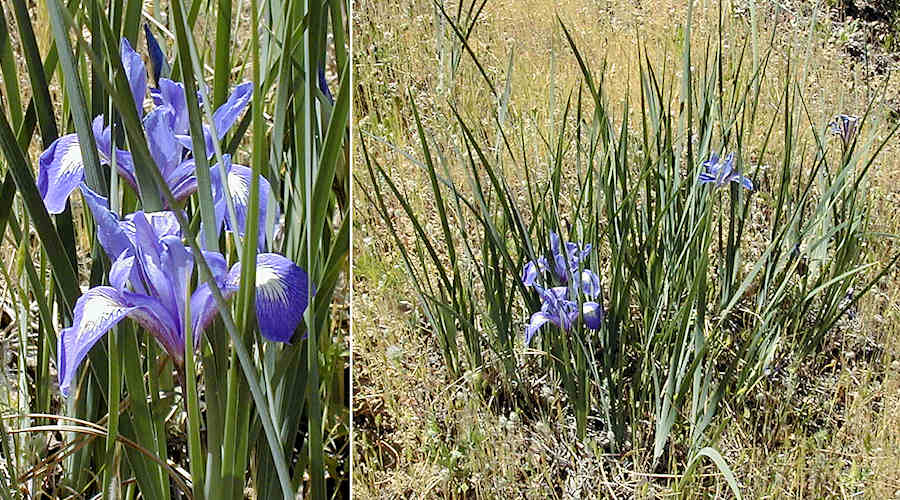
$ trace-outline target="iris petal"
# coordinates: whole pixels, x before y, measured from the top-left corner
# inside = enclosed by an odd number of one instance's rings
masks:
[[[329,88],[325,75],[325,69],[324,65],[320,65],[318,71],[318,84],[319,88],[323,94],[327,99],[329,103],[334,104],[334,99],[332,94]]]
[[[522,283],[526,286],[532,286],[535,282],[539,274],[538,264],[534,261],[529,261],[525,266],[523,272],[522,279]]]
[[[143,217],[146,219],[159,239],[169,236],[181,236],[181,227],[174,212],[168,210],[155,212],[143,213]]]
[[[100,115],[93,120],[92,125],[93,133],[100,156],[101,163],[106,164],[111,164],[112,158],[112,150],[111,127],[103,125],[103,117]],[[135,177],[133,160],[130,152],[116,148],[116,166],[119,173],[135,190],[137,188]]]
[[[545,324],[551,321],[550,317],[546,312],[538,311],[532,315],[526,328],[525,335],[525,344],[528,345],[536,332]]]
[[[213,193],[214,209],[216,220],[216,234],[221,229],[223,219],[227,230],[234,231],[237,225],[237,232],[242,238],[245,234],[247,213],[249,209],[249,194],[252,177],[252,169],[245,166],[230,163],[230,155],[225,155],[223,159],[225,163],[227,175],[227,181],[224,186],[221,180],[220,169],[218,164],[211,168],[210,175]],[[268,247],[268,240],[266,231],[270,198],[273,196],[270,183],[261,175],[259,181],[259,196],[258,251],[265,251]],[[224,188],[228,189],[235,207],[235,225],[227,215],[227,203],[224,193]],[[275,211],[273,220],[277,220],[280,214],[276,203],[270,203]]]
[[[149,113],[144,121],[147,137],[147,141],[150,152],[164,178],[168,178],[169,174],[181,163],[183,149],[181,144],[176,139],[171,124],[171,110],[166,107],[158,107]]]
[[[213,117],[213,121],[219,141],[221,140],[232,126],[243,111],[252,98],[253,86],[253,82],[246,82],[237,86],[227,101],[214,112]]]
[[[134,51],[127,39],[122,38],[121,43],[121,59],[133,96],[139,117],[143,115],[143,102],[147,86],[147,73],[141,56]]]
[[[167,309],[156,297],[124,291],[121,296],[134,308],[129,312],[128,316],[136,321],[152,335],[178,363],[182,362],[184,354],[184,342],[181,324],[177,317],[173,315],[171,310]]]
[[[212,251],[202,251],[202,254],[205,259],[216,282],[221,284],[228,272],[227,264],[223,255],[218,252]]]
[[[218,311],[217,306],[208,283],[201,283],[193,293],[191,300],[192,329],[195,339],[195,346],[199,340],[200,336],[207,326],[211,323]],[[221,291],[225,300],[227,300],[237,291],[237,287],[233,286],[225,286]]]
[[[601,326],[605,315],[602,306],[595,302],[585,302],[582,307],[582,311],[585,325],[592,330],[598,330]]]
[[[185,303],[187,299],[187,291],[194,265],[193,255],[187,250],[179,237],[171,235],[164,237],[161,241],[163,249],[160,256],[161,268],[165,270],[166,277],[170,285],[167,291],[171,294],[174,306],[171,310],[176,311],[179,317],[184,317]]]
[[[204,124],[203,126],[203,130],[205,142],[205,148],[207,155],[207,159],[211,159],[215,152],[212,136],[209,127]],[[193,152],[193,140],[191,135],[185,133],[183,134],[176,134],[176,140],[185,148]]]
[[[80,145],[76,134],[68,134],[55,140],[39,157],[39,171],[37,185],[39,191],[47,209],[50,214],[58,214],[64,210],[70,194],[84,180],[84,167]]]
[[[591,270],[586,269],[582,271],[581,276],[582,289],[585,296],[593,298],[599,294],[601,290],[601,286],[599,276]]]
[[[306,272],[290,260],[280,255],[271,253],[257,254],[256,283],[256,298],[257,320],[262,336],[269,340],[283,342],[289,342],[301,321],[308,304],[309,281]],[[239,286],[241,262],[233,266],[225,281],[226,288],[235,288]]]
[[[82,190],[82,196],[92,213],[97,226],[97,237],[110,259],[115,260],[127,250],[133,249],[133,241],[115,214],[109,210],[107,199],[94,192],[84,184]]]
[[[185,200],[192,194],[197,191],[198,186],[198,182],[195,176],[192,175],[185,178],[176,184],[173,184],[171,189],[173,197],[179,202]]]
[[[148,287],[148,295],[159,298],[164,307],[178,314],[177,302],[172,289],[175,278],[174,271],[169,269],[169,263],[163,254],[169,243],[162,240],[168,237],[159,234],[160,230],[149,220],[143,212],[135,212],[133,220],[135,227],[135,254],[137,263],[141,272],[141,277]]]
[[[169,116],[171,120],[170,125],[176,134],[187,134],[189,127],[189,120],[187,110],[185,89],[183,84],[179,82],[175,82],[167,78],[161,78],[159,82],[159,88],[151,90],[151,96],[155,104],[161,107],[168,106],[171,112]]]
[[[186,198],[196,191],[197,187],[197,180],[194,175],[195,171],[195,160],[192,158],[182,162],[168,173],[165,179],[167,184],[172,191],[173,196],[176,200],[180,201]]]
[[[119,292],[114,288],[101,286],[89,290],[78,299],[75,305],[73,326],[62,330],[58,339],[59,373],[60,390],[64,396],[68,396],[71,383],[76,374],[77,370],[89,351],[106,332],[129,314],[134,308],[128,306]]]
[[[113,263],[109,272],[109,278],[110,284],[120,292],[124,290],[127,284],[131,280],[132,272],[136,270],[134,266],[135,260],[133,253],[129,250],[122,253]]]

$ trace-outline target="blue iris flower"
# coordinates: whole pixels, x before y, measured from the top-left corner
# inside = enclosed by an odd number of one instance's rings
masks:
[[[557,233],[551,232],[550,236],[553,264],[552,269],[546,257],[540,257],[526,264],[521,278],[524,285],[535,289],[542,301],[541,309],[532,315],[526,328],[526,346],[543,325],[550,323],[566,331],[578,320],[579,310],[577,299],[568,285],[571,277],[578,277],[577,283],[584,296],[590,299],[596,299],[602,292],[599,276],[589,269],[580,269],[591,252],[591,244],[583,246],[573,242],[562,243]],[[586,327],[596,330],[600,328],[605,315],[602,306],[594,300],[583,301],[580,311]],[[563,285],[546,288],[547,284],[555,281]]]
[[[568,288],[564,286],[544,289],[539,286],[534,286],[542,300],[541,309],[533,314],[530,319],[525,331],[525,344],[529,344],[535,333],[546,323],[551,323],[564,330],[568,331],[574,323],[578,315],[577,302],[568,299]]]
[[[706,171],[699,173],[699,183],[712,183],[717,188],[723,187],[730,182],[737,182],[744,188],[752,191],[754,188],[752,181],[747,177],[742,175],[735,168],[735,164],[734,153],[730,153],[722,160],[716,152],[711,154],[710,159],[702,164]]]
[[[158,87],[149,90],[156,106],[144,116],[143,104],[147,91],[147,70],[141,57],[124,37],[121,42],[121,57],[137,110],[143,121],[148,148],[155,163],[177,201],[181,202],[197,190],[197,185],[184,86],[163,76],[158,77]],[[63,211],[71,193],[81,185],[84,179],[84,166],[77,134],[72,133],[58,138],[41,155],[39,161],[38,188],[49,213],[56,214]],[[233,229],[229,220],[225,227],[243,234],[245,218],[240,215],[246,212],[248,203],[249,169],[235,165],[226,168],[230,176],[222,180],[216,164],[211,170],[214,197],[218,192],[216,210],[218,221],[224,217],[224,190],[228,189],[234,201],[240,224]],[[221,140],[249,104],[254,89],[251,81],[237,86],[226,102],[213,113],[213,121],[217,140]],[[113,143],[110,125],[104,126],[102,115],[93,120],[92,127],[101,163],[111,164]],[[134,190],[138,190],[132,156],[128,151],[116,148],[115,154],[118,173]],[[272,191],[267,181],[260,177],[260,215],[264,218]],[[208,157],[213,155],[213,138],[208,125],[204,125],[204,135]],[[162,72],[155,58],[163,57],[161,51],[154,56],[153,44],[150,44],[155,75]],[[260,250],[266,249],[265,224],[260,224]]]
[[[540,257],[526,264],[523,271],[522,281],[527,287],[539,282],[543,283],[547,279],[544,277],[552,271],[552,275],[559,283],[564,285],[569,283],[570,277],[578,276],[585,294],[592,297],[599,293],[599,277],[588,269],[578,270],[590,254],[592,248],[590,244],[585,245],[583,249],[577,243],[569,242],[562,244],[557,233],[551,231],[550,235],[553,264],[552,269],[546,257]]]
[[[841,138],[844,149],[847,149],[852,141],[856,133],[858,127],[859,117],[857,116],[842,114],[838,114],[829,125],[831,133]]]
[[[150,90],[151,96],[158,109],[164,109],[171,128],[178,142],[190,151],[193,147],[193,143],[190,133],[185,89],[183,83],[173,81],[167,78],[160,78],[159,87]],[[246,82],[237,86],[224,104],[215,110],[213,114],[213,122],[216,133],[216,140],[221,141],[237,120],[252,98],[253,88],[252,82]],[[208,124],[204,124],[203,128],[207,157],[210,158],[214,155],[213,136]]]
[[[83,196],[96,221],[98,240],[113,263],[109,273],[110,286],[97,286],[84,293],[76,302],[72,326],[61,331],[58,345],[60,390],[66,397],[79,366],[89,351],[108,330],[127,317],[139,323],[156,339],[179,366],[184,363],[185,325],[190,321],[194,347],[198,345],[203,331],[213,320],[218,310],[208,283],[201,283],[190,297],[190,318],[187,317],[187,291],[194,268],[194,254],[184,244],[180,227],[172,211],[146,213],[139,211],[121,218],[109,210],[105,199],[82,185]],[[259,253],[256,262],[256,315],[260,332],[266,339],[288,343],[301,321],[308,304],[309,279],[306,273],[289,259],[273,253]],[[203,256],[210,266],[216,285],[227,300],[239,289],[241,262],[228,269],[225,258],[219,253],[206,251]]]

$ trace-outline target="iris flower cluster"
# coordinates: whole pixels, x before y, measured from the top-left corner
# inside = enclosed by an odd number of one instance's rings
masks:
[[[752,191],[754,188],[753,182],[747,177],[742,175],[735,167],[734,152],[730,153],[722,160],[718,153],[713,152],[709,160],[703,163],[705,170],[699,174],[699,182],[713,184],[716,188],[720,188],[726,185],[730,182],[736,182],[746,189]]]
[[[121,217],[110,210],[107,199],[92,191],[84,182],[84,166],[76,133],[57,138],[40,156],[38,187],[49,213],[61,213],[73,191],[79,189],[96,222],[98,239],[112,263],[109,273],[109,286],[97,286],[84,293],[76,302],[72,326],[61,330],[58,347],[60,391],[67,397],[78,368],[92,347],[116,324],[128,317],[146,329],[180,367],[183,363],[188,328],[196,349],[204,330],[218,313],[212,289],[204,281],[187,297],[196,256],[186,244],[173,207],[150,213],[139,211]],[[142,59],[124,38],[121,44],[121,57],[155,165],[179,202],[198,190],[183,84],[165,78],[165,58],[147,29],[148,42],[156,87],[149,90],[155,106],[144,117],[143,104],[147,91],[147,72]],[[310,285],[306,272],[286,257],[270,252],[257,254],[255,292],[257,324],[264,339],[289,343],[308,305]],[[224,157],[226,177],[223,181],[217,164],[210,171],[218,234],[225,218],[225,189],[229,192],[235,205],[236,221],[226,220],[226,229],[244,234],[252,171]],[[221,140],[249,103],[253,89],[251,81],[237,86],[226,102],[213,113],[213,129],[204,123],[204,138],[210,153],[213,140]],[[239,289],[241,262],[229,267],[222,253],[202,251],[219,291],[227,300]],[[93,122],[95,146],[104,165],[111,163],[113,143],[111,131],[99,115]],[[268,247],[264,232],[267,205],[276,207],[269,183],[260,176],[260,253]],[[132,155],[126,150],[117,149],[114,156],[118,173],[137,191]]]
[[[552,262],[545,257],[540,257],[526,264],[523,271],[522,280],[524,285],[535,289],[542,302],[541,309],[531,316],[525,332],[525,344],[529,344],[534,335],[546,324],[550,323],[568,332],[582,315],[585,327],[596,330],[600,328],[604,317],[603,307],[596,300],[601,294],[600,279],[594,272],[583,267],[591,251],[591,244],[582,246],[574,242],[562,242],[557,233],[551,232],[550,237]],[[578,307],[578,290],[588,299]]]

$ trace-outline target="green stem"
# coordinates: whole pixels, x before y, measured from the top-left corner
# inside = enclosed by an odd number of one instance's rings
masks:
[[[103,481],[104,487],[104,498],[114,499],[119,489],[111,487],[116,474],[114,470],[116,448],[119,431],[119,409],[122,375],[120,367],[120,352],[118,336],[118,329],[114,328],[112,332],[108,337],[109,361],[108,400],[108,426],[106,448],[106,461]]]
[[[233,350],[227,379],[228,389],[226,404],[225,422],[222,453],[222,475],[223,489],[221,498],[226,499],[234,498],[236,491],[235,485],[238,474],[243,478],[243,471],[236,471],[236,458],[238,415],[238,403],[242,398],[240,389],[242,380],[240,363],[236,352]],[[238,487],[237,492],[241,492]]]
[[[220,479],[222,472],[222,452],[224,427],[223,422],[224,412],[221,380],[225,373],[223,367],[224,363],[215,353],[224,352],[227,345],[220,329],[216,328],[206,330],[208,343],[202,361],[204,365],[207,437],[207,457],[205,494],[209,498],[224,498],[223,485]]]
[[[189,286],[185,303],[184,352],[184,375],[181,379],[186,413],[187,411],[188,444],[190,460],[190,468],[194,500],[204,500],[204,493],[205,476],[202,445],[200,438],[200,428],[202,424],[200,416],[196,377],[196,367],[194,357],[194,346],[191,321],[190,305],[191,291]]]
[[[307,393],[309,424],[309,457],[312,499],[324,500],[326,496],[324,475],[322,413],[319,395],[319,351],[318,334],[315,323],[314,300],[310,300],[306,314],[309,347],[308,354],[308,372]],[[308,28],[304,33],[304,58],[306,69],[306,87],[304,91],[303,135],[305,180],[306,238],[307,271],[313,276],[317,275],[313,256],[319,242],[313,239],[312,230],[314,226],[313,209],[314,172],[316,165],[313,149],[314,104],[312,98],[316,88],[315,76],[318,70],[312,56],[317,55],[310,45],[315,42]],[[315,20],[320,3],[314,1],[306,0],[304,8],[306,16]],[[308,296],[313,297],[311,287]]]

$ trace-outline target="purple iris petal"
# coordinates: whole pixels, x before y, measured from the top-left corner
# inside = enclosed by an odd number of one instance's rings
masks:
[[[547,313],[540,311],[533,313],[526,328],[525,335],[525,344],[528,345],[535,334],[543,325],[551,321],[550,317]]]
[[[171,110],[170,121],[170,125],[176,134],[187,134],[189,130],[189,122],[184,85],[179,82],[175,82],[167,78],[160,78],[158,89],[151,89],[151,96],[156,106],[161,107],[167,107]]]
[[[289,342],[295,330],[302,320],[309,299],[308,295],[309,281],[306,272],[290,260],[280,255],[271,253],[263,253],[257,255],[256,282],[256,298],[257,322],[261,333],[266,339],[282,342]],[[226,288],[236,288],[240,279],[241,263],[237,263],[232,268],[225,282]]]
[[[207,158],[210,159],[215,153],[215,151],[212,136],[208,125],[204,124],[203,126],[203,130],[205,142],[205,149],[207,153]],[[193,140],[191,135],[187,134],[176,134],[176,138],[183,147],[193,152]]]
[[[228,189],[234,205],[237,232],[242,238],[245,234],[247,213],[249,209],[249,199],[252,176],[252,169],[245,166],[230,163],[230,155],[226,155],[222,158],[225,162],[227,180],[224,184],[221,180],[220,168],[218,164],[212,167],[210,171],[217,231],[222,227],[222,223],[224,219],[226,230],[235,231],[235,227],[227,213],[227,202],[224,192],[224,188]],[[267,249],[266,220],[267,222],[269,200],[272,195],[271,184],[261,175],[259,181],[259,225],[258,248],[260,252]],[[279,218],[278,207],[276,206],[273,221]]]
[[[561,254],[554,254],[554,262],[555,266],[554,268],[557,279],[562,283],[568,283],[569,273],[569,269],[568,262],[565,256]]]
[[[605,315],[602,306],[596,302],[585,302],[582,306],[582,312],[585,326],[593,330],[598,330],[601,326]]]
[[[601,290],[600,278],[597,274],[590,270],[584,269],[581,274],[581,278],[582,290],[585,296],[592,298],[600,294]]]
[[[135,293],[125,290],[121,294],[127,302],[136,308],[128,316],[139,324],[149,332],[175,361],[180,364],[184,357],[184,344],[182,332],[182,323],[179,317],[170,310],[156,297],[139,293]]]
[[[130,222],[134,225],[134,220],[139,217],[146,219],[159,239],[169,235],[181,236],[181,227],[174,212],[170,211],[151,212],[147,213],[139,211],[125,216],[125,221]]]
[[[144,124],[146,131],[148,147],[153,158],[164,178],[167,178],[169,173],[176,169],[181,162],[183,150],[182,145],[176,140],[174,131],[171,126],[171,110],[166,107],[157,107],[147,115]]]
[[[121,43],[121,60],[128,80],[139,117],[143,115],[143,102],[147,86],[147,74],[142,57],[134,51],[127,39],[122,38]]]
[[[208,282],[202,281],[191,296],[190,308],[192,329],[195,346],[198,344],[203,332],[215,317],[219,311]],[[217,252],[203,251],[203,255],[208,265],[216,283],[226,301],[238,290],[237,286],[225,286],[225,279],[228,273],[227,263],[222,255]]]
[[[252,98],[253,86],[253,82],[246,82],[237,86],[227,101],[214,112],[213,116],[213,120],[219,141],[221,140],[230,129]]]
[[[164,237],[161,241],[162,251],[160,255],[160,266],[166,270],[166,274],[170,282],[170,291],[174,300],[173,311],[177,311],[179,316],[184,316],[188,288],[193,270],[194,262],[193,256],[184,245],[180,236],[171,235]]]
[[[107,199],[90,190],[86,185],[82,185],[82,195],[93,215],[97,226],[97,237],[108,256],[114,262],[110,272],[110,283],[119,290],[123,290],[127,282],[131,283],[135,291],[144,292],[144,283],[141,278],[141,273],[139,268],[135,266],[135,226],[130,218],[120,221],[116,215],[108,209]]]
[[[132,237],[128,234],[116,215],[109,210],[107,199],[97,194],[86,186],[82,186],[82,196],[92,213],[97,226],[97,237],[110,259],[115,261],[122,253],[133,248]]]
[[[68,134],[57,139],[39,156],[39,172],[37,182],[37,186],[49,213],[54,214],[61,213],[65,208],[68,198],[73,190],[80,185],[84,177],[84,166],[79,142],[76,134]]]
[[[132,276],[132,272],[134,269],[135,258],[131,250],[122,253],[113,263],[109,272],[109,281],[112,286],[121,292],[126,286]]]
[[[68,396],[71,383],[76,374],[78,367],[94,344],[111,328],[124,318],[133,309],[126,304],[118,291],[111,287],[96,287],[88,291],[79,298],[75,305],[73,326],[62,330],[58,339],[58,349],[59,363],[58,367],[60,390],[64,396]]]
[[[158,297],[165,306],[174,309],[175,305],[175,299],[171,288],[175,277],[171,271],[165,267],[162,254],[165,248],[157,231],[142,212],[136,212],[133,220],[135,227],[135,244],[137,265],[142,271],[142,278],[147,286],[150,295]]]
[[[210,270],[220,287],[222,287],[225,278],[228,272],[228,267],[224,257],[220,253],[212,251],[202,251],[202,254]]]
[[[525,286],[533,286],[546,269],[546,258],[542,257],[538,257],[535,261],[531,261],[526,264],[523,271],[522,281]]]
[[[92,122],[92,127],[93,133],[97,146],[101,163],[107,165],[112,163],[112,151],[111,126],[104,127],[102,115],[98,115]],[[132,156],[130,152],[116,148],[116,165],[118,173],[134,188],[137,187]]]
[[[324,65],[320,65],[318,69],[318,84],[319,88],[327,99],[329,103],[334,104],[334,99],[332,94],[329,88],[325,75],[325,69]]]
[[[211,289],[207,283],[201,283],[192,295],[190,305],[192,329],[194,333],[196,342],[200,334],[212,321],[218,311]],[[227,294],[222,290],[223,296],[226,299],[235,292],[233,291]]]
[[[184,85],[165,78],[160,78],[159,89],[151,90],[151,95],[157,106],[169,109],[171,113],[169,117],[171,127],[174,132],[176,140],[184,147],[189,150],[193,150],[193,143],[190,133]],[[213,113],[213,121],[217,134],[217,139],[221,140],[234,124],[252,98],[253,88],[252,82],[246,82],[237,86],[226,102]],[[203,125],[205,144],[208,158],[214,155],[213,138],[208,125]]]
[[[196,191],[198,186],[197,179],[195,175],[196,166],[193,157],[183,161],[166,175],[166,182],[170,187],[173,196],[177,201],[181,201],[187,198]]]
[[[68,396],[70,386],[79,366],[89,351],[106,332],[127,316],[134,319],[154,333],[168,351],[173,354],[165,340],[173,333],[171,320],[160,316],[159,302],[153,302],[150,298],[126,292],[120,292],[114,288],[106,286],[100,286],[89,290],[78,299],[75,307],[73,325],[61,331],[58,341],[59,373],[60,390],[64,396]]]
[[[563,243],[558,234],[554,232],[550,232],[551,247],[551,251],[554,263],[554,272],[558,280],[563,284],[568,283],[570,275],[577,276],[583,261],[585,261],[590,254],[592,248],[590,244],[586,244],[583,248],[577,243],[573,242],[567,242]]]
[[[553,260],[555,276],[563,283],[567,283],[568,279],[567,264],[566,259],[562,254],[560,250],[560,238],[555,232],[551,232],[551,251]]]

